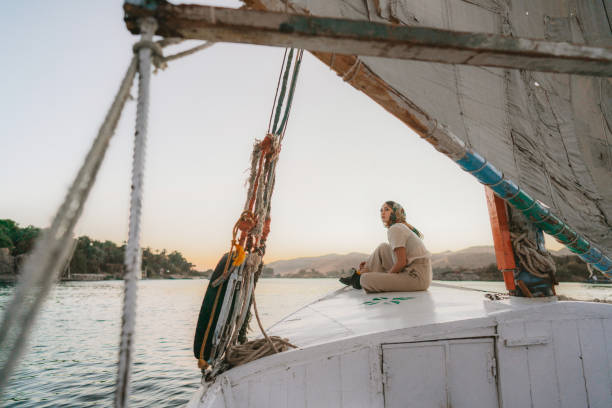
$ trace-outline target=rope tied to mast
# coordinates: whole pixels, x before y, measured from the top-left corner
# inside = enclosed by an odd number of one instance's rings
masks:
[[[135,43],[132,48],[134,54],[138,54],[141,49],[146,48],[151,50],[153,64],[156,68],[154,72],[156,73],[158,69],[165,70],[168,66],[168,62],[191,55],[199,51],[209,48],[216,43],[209,41],[194,47],[165,57],[163,53],[163,48],[167,47],[167,46],[180,44],[183,40],[179,38],[166,38],[158,41],[146,40],[143,39]]]
[[[511,240],[514,251],[519,260],[519,264],[530,274],[539,278],[548,279],[556,274],[556,266],[553,258],[548,252],[544,254],[539,251],[536,243],[529,239],[527,232],[521,233],[511,233]]]
[[[149,49],[151,52],[152,62],[155,67],[164,70],[167,66],[164,58],[162,46],[158,43],[151,40],[142,39],[135,43],[132,48],[133,52],[138,55],[141,49]]]
[[[270,229],[271,199],[275,183],[275,172],[291,108],[302,58],[303,50],[289,49],[284,55],[266,135],[262,140],[256,140],[253,147],[247,193],[243,211],[234,225],[230,247],[222,273],[210,285],[218,288],[236,272],[241,283],[234,292],[226,292],[225,296],[232,296],[232,306],[237,312],[228,320],[218,322],[214,333],[222,333],[220,339],[214,341],[208,363],[204,358],[204,345],[211,332],[212,317],[221,299],[215,298],[213,307],[199,352],[198,365],[201,369],[206,369],[206,378],[213,378],[230,365],[243,364],[263,356],[284,351],[293,346],[287,340],[268,336],[260,320],[254,293],[255,286],[263,267],[263,258],[266,249],[265,245]],[[237,341],[242,343],[248,326],[251,306],[252,304],[263,338],[237,345]],[[239,268],[230,268],[230,261],[241,248],[246,256],[246,266]],[[239,230],[241,236],[237,238]]]
[[[152,47],[152,39],[157,27],[156,19],[148,17],[139,21],[142,37],[141,41],[136,44],[135,48],[138,52],[139,81],[133,156],[128,239],[125,251],[124,293],[117,379],[117,386],[115,392],[115,407],[121,408],[128,405],[133,353],[136,310],[137,283],[141,269],[142,258],[140,248],[141,215],[142,211],[144,170],[148,124],[148,115],[152,56],[156,47]]]

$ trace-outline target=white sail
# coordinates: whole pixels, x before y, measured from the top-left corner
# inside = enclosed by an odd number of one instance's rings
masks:
[[[344,76],[345,80],[371,97],[414,129],[416,120],[407,117],[404,107],[409,106],[445,126],[469,147],[481,155],[534,198],[551,208],[552,212],[601,249],[607,257],[612,257],[612,79],[595,77],[443,64],[359,56],[361,75],[342,66],[341,56],[314,54]],[[612,3],[607,0],[384,0],[290,0],[287,5],[281,0],[245,0],[253,8],[312,14],[318,16],[344,18],[463,31],[490,33],[526,38],[568,42],[601,47],[612,47]]]

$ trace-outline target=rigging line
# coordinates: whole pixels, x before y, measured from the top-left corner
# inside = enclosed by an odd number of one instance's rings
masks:
[[[288,120],[289,113],[291,109],[295,88],[302,60],[303,50],[299,50],[296,59],[296,63],[294,67],[290,89],[288,97],[284,116],[280,126],[278,130],[281,134],[281,141],[283,137],[286,127]]]
[[[197,52],[208,48],[214,45],[215,43],[216,42],[211,42],[209,41],[207,42],[181,52],[176,53],[162,58],[162,62],[167,62],[178,59],[183,57],[188,56]]]
[[[142,258],[140,251],[140,227],[143,193],[144,165],[145,157],[152,57],[153,50],[145,47],[138,50],[139,70],[139,82],[133,160],[128,242],[126,247],[125,256],[126,271],[124,275],[125,282],[122,321],[117,379],[117,384],[115,392],[115,407],[121,408],[127,406],[130,390],[131,365],[133,353],[138,275],[141,269]],[[143,41],[151,41],[157,26],[156,19],[148,17],[142,20],[140,26]]]
[[[289,73],[291,67],[294,50],[292,47],[289,52],[289,53],[285,70],[283,77],[281,92],[277,103],[274,121],[272,129],[273,129],[273,133],[276,133],[276,129],[280,115],[281,109],[283,104]]]
[[[0,355],[4,364],[0,372],[0,393],[4,390],[10,376],[17,364],[29,337],[30,330],[46,297],[56,278],[58,272],[67,260],[74,227],[81,214],[91,188],[95,182],[97,174],[126,102],[137,70],[137,59],[133,57],[119,88],[94,141],[62,204],[59,208],[49,230],[39,238],[33,251],[24,264],[13,297],[5,309],[0,331]]]
[[[276,104],[280,85],[281,80],[284,66],[285,64],[287,53],[287,47],[284,52],[283,60],[282,62],[280,71],[278,77],[277,85],[274,98],[273,105],[272,109],[271,109],[268,128],[267,133],[270,133],[271,129],[272,120],[275,109]]]

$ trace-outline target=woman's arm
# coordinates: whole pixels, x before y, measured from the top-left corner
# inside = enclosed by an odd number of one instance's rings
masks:
[[[396,260],[396,261],[392,268],[389,271],[389,273],[397,273],[401,272],[406,265],[407,263],[406,247],[398,247],[394,249]]]

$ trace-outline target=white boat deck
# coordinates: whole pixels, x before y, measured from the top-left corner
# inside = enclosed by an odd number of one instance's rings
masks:
[[[289,315],[268,329],[268,334],[286,337],[295,345],[303,347],[351,337],[441,323],[486,317],[493,313],[538,305],[551,302],[551,299],[531,300],[516,298],[492,301],[485,297],[485,292],[435,283],[425,292],[397,292],[370,294],[347,287],[334,292],[308,305]]]
[[[268,334],[286,337],[299,348],[263,358],[229,370],[210,383],[204,383],[189,403],[188,408],[268,407],[364,407],[391,408],[395,407],[512,408],[534,407],[559,408],[571,407],[610,408],[612,402],[612,305],[582,302],[558,302],[554,299],[503,298],[499,300],[488,300],[485,292],[437,284],[424,292],[369,294],[349,288],[338,290],[296,311],[268,329]]]

